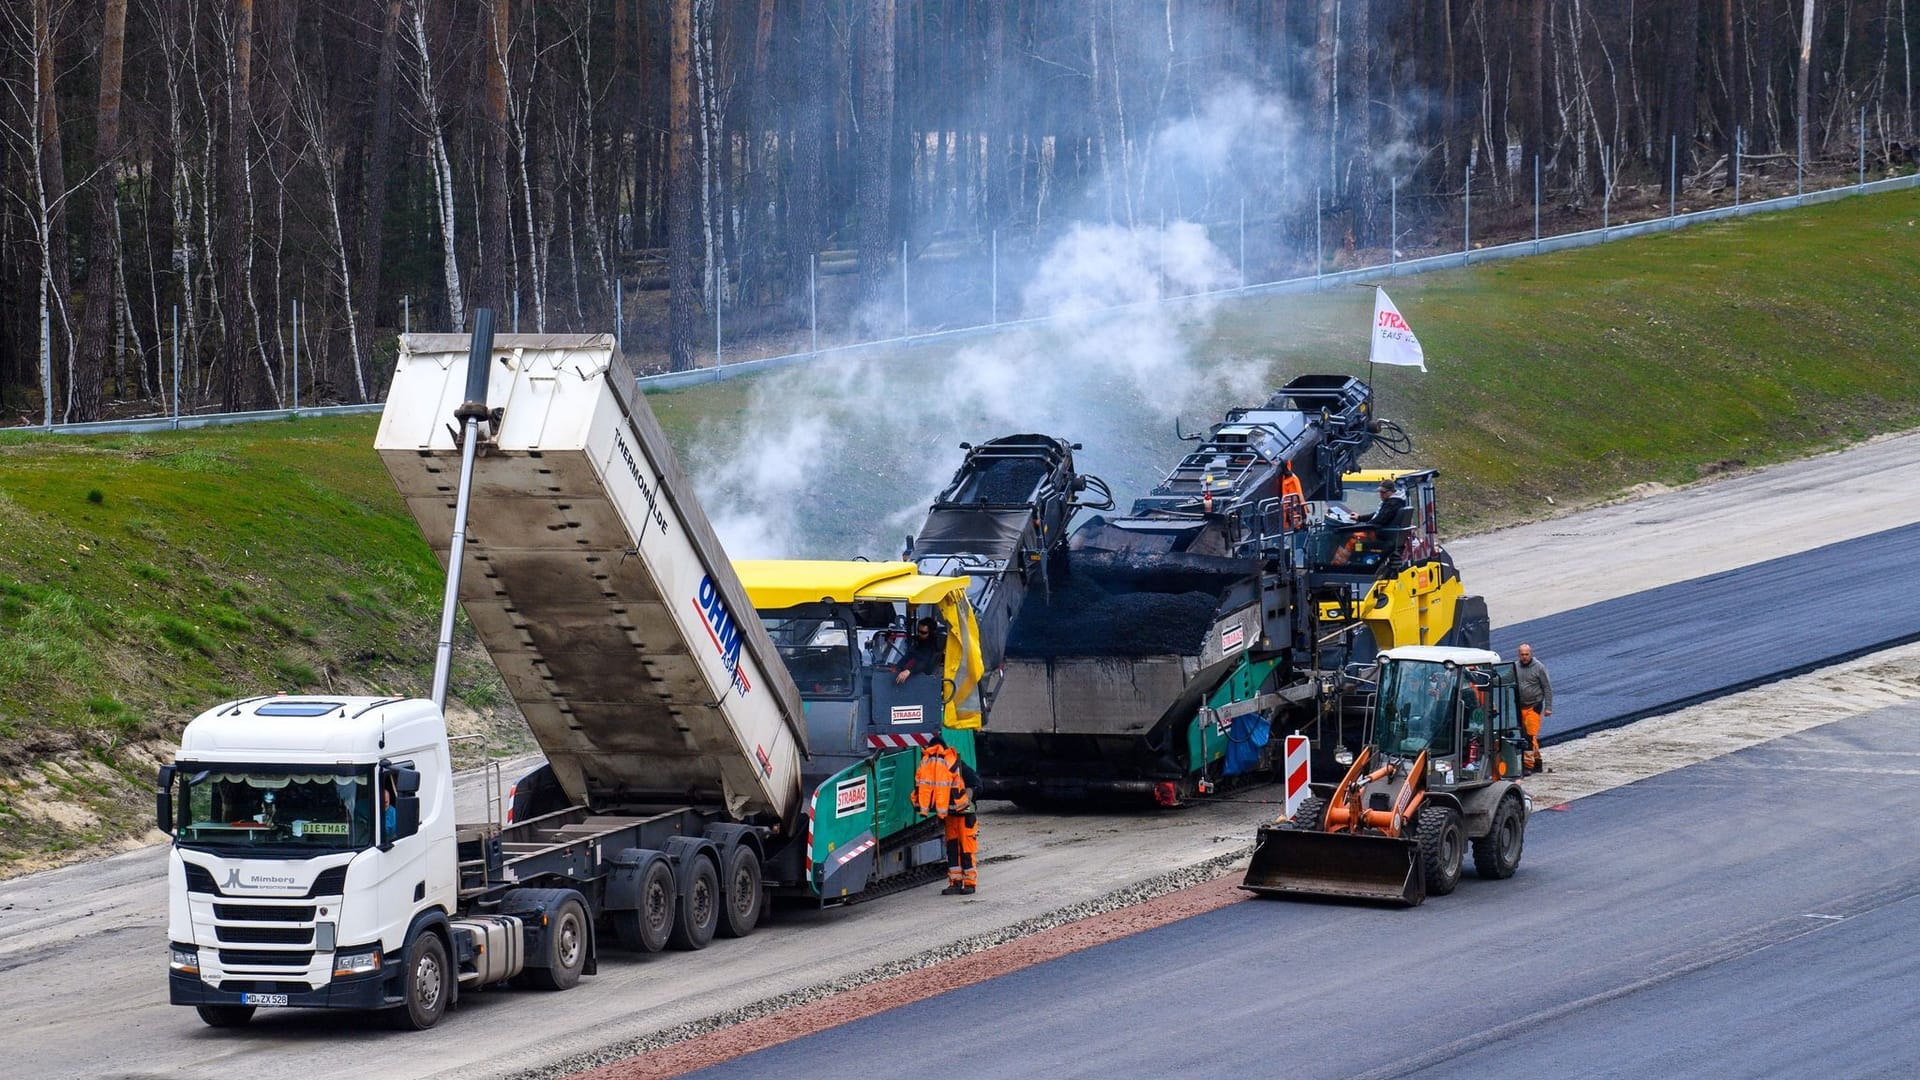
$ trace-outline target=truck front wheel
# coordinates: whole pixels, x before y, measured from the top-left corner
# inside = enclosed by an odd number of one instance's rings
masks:
[[[444,1014],[450,994],[451,972],[447,960],[447,950],[439,935],[429,930],[421,930],[407,947],[405,958],[405,1005],[396,1011],[395,1018],[403,1029],[424,1030],[433,1027]]]
[[[204,1005],[196,1007],[198,1014],[206,1025],[217,1028],[239,1027],[246,1024],[255,1013],[255,1008],[251,1006],[219,1005]]]
[[[555,991],[570,989],[580,981],[590,945],[586,913],[580,900],[570,898],[563,902],[550,919],[543,938],[547,964],[542,967],[530,967],[523,973],[527,981],[536,988]]]

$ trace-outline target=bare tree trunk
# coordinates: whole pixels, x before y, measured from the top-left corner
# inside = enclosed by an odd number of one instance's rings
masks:
[[[384,225],[392,157],[392,121],[404,0],[387,0],[387,12],[382,30],[367,168],[364,181],[365,197],[361,236],[360,309],[356,319],[368,338],[354,342],[354,356],[357,374],[360,356],[372,353],[371,334],[376,323],[382,275]]]
[[[508,195],[507,142],[508,104],[505,66],[510,32],[511,0],[490,0],[488,17],[482,19],[481,30],[485,37],[480,54],[485,80],[485,108],[480,125],[483,135],[485,169],[479,226],[480,254],[474,277],[473,307],[490,306],[497,312],[506,313],[510,255],[510,215]],[[511,327],[510,314],[502,322]]]
[[[892,145],[895,66],[894,48],[895,0],[859,0],[858,36],[857,177],[855,188],[859,264],[863,299],[872,304],[885,296],[891,252]]]
[[[1801,168],[1805,167],[1805,155],[1809,144],[1809,123],[1812,55],[1814,46],[1813,36],[1815,25],[1816,0],[1803,0],[1803,12],[1796,86],[1796,153],[1799,157]]]
[[[830,79],[830,45],[824,0],[798,0],[796,18],[800,21],[793,54],[798,72],[799,100],[793,111],[794,125],[793,172],[789,194],[788,241],[789,259],[788,280],[797,284],[808,281],[813,259],[823,244],[826,236],[826,150],[835,106]]]
[[[117,191],[120,133],[120,109],[127,0],[107,0],[102,18],[95,154],[97,173],[92,179],[93,211],[88,251],[86,295],[82,327],[76,347],[74,382],[69,398],[68,420],[85,421],[99,418],[104,378],[104,364],[114,305],[119,233],[117,209]]]
[[[1312,84],[1312,113],[1317,146],[1315,156],[1320,158],[1309,175],[1317,175],[1316,186],[1332,191],[1337,175],[1335,142],[1336,136],[1335,96],[1337,85],[1337,48],[1339,0],[1318,0]]]
[[[1737,174],[1740,166],[1738,140],[1744,120],[1740,106],[1742,91],[1742,72],[1739,67],[1735,39],[1735,0],[1722,0],[1722,64],[1725,80],[1725,103],[1723,115],[1722,147],[1727,161],[1726,185],[1733,186],[1737,181]]]
[[[696,332],[696,296],[701,286],[696,272],[698,195],[695,186],[692,38],[692,0],[671,0],[669,93],[670,107],[669,192],[669,338],[670,368],[675,371],[690,370],[693,366],[693,344]]]
[[[252,126],[251,89],[254,0],[232,0],[232,40],[228,71],[228,126],[223,161],[223,337],[219,380],[222,408],[234,412],[246,407],[271,407],[271,400],[265,400],[265,388],[250,360],[245,316],[249,306],[248,253],[252,240],[249,227],[249,158]]]
[[[465,328],[465,299],[457,256],[455,204],[456,187],[446,143],[425,21],[426,0],[415,0],[412,12],[412,37],[418,60],[417,91],[421,101],[424,131],[430,168],[434,181],[435,209],[442,247],[442,265],[451,327],[456,331]]]

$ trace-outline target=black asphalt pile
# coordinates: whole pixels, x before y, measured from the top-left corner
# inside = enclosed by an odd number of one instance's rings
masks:
[[[991,461],[977,472],[975,481],[967,495],[969,501],[984,501],[991,504],[1024,504],[1031,502],[1036,488],[1049,472],[1049,467],[1044,460],[1015,458]]]
[[[1133,657],[1171,654],[1198,655],[1219,604],[1217,595],[1205,591],[1157,592],[1112,588],[1078,572],[1064,583],[1054,581],[1050,597],[1038,591],[1030,594],[1010,632],[1006,653],[1012,658],[1041,659],[1063,656]]]

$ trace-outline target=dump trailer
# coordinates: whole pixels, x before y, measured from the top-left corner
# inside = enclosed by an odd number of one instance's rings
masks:
[[[159,772],[157,822],[174,837],[169,859],[170,998],[217,1027],[244,1023],[261,1006],[384,1009],[415,1029],[434,1025],[462,992],[505,983],[564,990],[592,971],[604,937],[643,953],[750,933],[774,892],[838,903],[893,886],[944,860],[941,842],[901,802],[901,788],[867,789],[873,859],[816,859],[813,822],[857,817],[845,759],[814,761],[803,694],[713,532],[610,336],[491,335],[491,313],[478,315],[475,335],[404,335],[376,446],[407,506],[449,571],[432,700],[333,696],[244,698],[207,711],[188,724],[177,759]],[[558,804],[512,821],[457,822],[443,710],[457,600],[548,758]],[[965,579],[923,583],[920,592],[964,593]]]
[[[983,785],[988,795],[1029,802],[1087,798],[1147,798],[1166,807],[1271,772],[1273,729],[1305,732],[1322,762],[1356,736],[1348,669],[1383,646],[1485,640],[1484,606],[1467,595],[1437,539],[1432,470],[1401,470],[1410,503],[1390,528],[1357,521],[1346,510],[1349,483],[1368,450],[1410,451],[1404,431],[1374,416],[1371,389],[1353,377],[1307,375],[1288,382],[1259,407],[1235,409],[1202,436],[1157,486],[1120,517],[1092,516],[1071,533],[1058,584],[1023,607],[1011,628],[992,723],[981,738]],[[1301,502],[1284,499],[1283,478],[1289,471],[1301,486]]]
[[[1409,906],[1453,891],[1461,876],[1463,854],[1470,845],[1477,876],[1494,880],[1512,877],[1520,864],[1531,803],[1519,782],[1524,734],[1520,726],[1514,665],[1482,649],[1409,646],[1381,652],[1370,680],[1369,739],[1349,761],[1339,783],[1314,785],[1290,818],[1262,826],[1243,887],[1258,894],[1367,900]]]

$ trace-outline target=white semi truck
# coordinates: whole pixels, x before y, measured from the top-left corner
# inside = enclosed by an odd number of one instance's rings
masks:
[[[911,564],[869,564],[843,604],[860,624],[773,618],[786,636],[776,644],[722,550],[611,337],[492,336],[490,312],[472,335],[405,336],[376,445],[410,510],[450,572],[433,699],[268,695],[221,704],[187,725],[177,759],[159,771],[157,818],[174,839],[169,859],[170,998],[217,1028],[245,1023],[263,1006],[386,1010],[405,1027],[431,1027],[463,992],[504,983],[565,990],[593,971],[603,931],[633,950],[701,949],[715,937],[749,934],[774,894],[841,902],[935,877],[946,860],[938,823],[907,808],[913,759],[978,676],[978,658],[896,685],[881,647],[853,659],[853,637],[881,646],[916,617],[936,614],[958,635],[974,633],[964,579],[919,575]],[[560,790],[537,814],[459,824],[443,706],[456,597],[547,757],[543,783]],[[838,704],[813,725],[787,665],[826,657],[847,657],[848,676],[811,685]],[[790,587],[761,606],[794,611]]]

